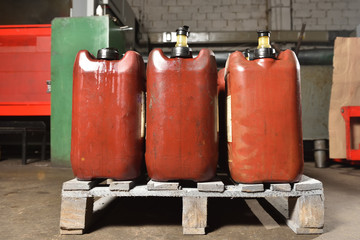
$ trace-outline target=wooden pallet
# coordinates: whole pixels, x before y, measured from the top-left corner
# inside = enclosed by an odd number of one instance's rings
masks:
[[[290,184],[271,184],[268,189],[262,184],[235,184],[225,185],[222,181],[217,179],[210,182],[198,183],[197,187],[183,188],[179,182],[158,182],[150,180],[147,184],[138,184],[133,181],[108,181],[108,185],[98,185],[103,180],[85,181],[79,181],[75,179],[63,183],[60,224],[60,234],[83,234],[84,230],[88,227],[91,217],[96,208],[95,204],[105,198],[124,197],[182,197],[183,205],[182,218],[183,234],[205,234],[205,229],[207,225],[207,200],[211,197],[245,198],[262,198],[267,200],[273,207],[279,211],[286,220],[287,225],[297,234],[319,234],[323,232],[324,220],[324,199],[323,186],[321,182],[303,175],[300,183]],[[94,203],[94,198],[100,198],[100,199]]]

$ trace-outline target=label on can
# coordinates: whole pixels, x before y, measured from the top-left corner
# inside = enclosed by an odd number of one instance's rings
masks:
[[[227,127],[227,140],[228,142],[232,142],[232,127],[231,110],[231,95],[230,95],[228,97],[227,95],[226,110],[227,115],[226,113]]]
[[[142,91],[141,96],[141,137],[142,139],[145,135],[145,92]]]

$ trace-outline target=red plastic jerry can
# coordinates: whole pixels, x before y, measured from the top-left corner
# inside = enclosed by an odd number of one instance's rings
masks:
[[[78,53],[75,61],[73,73],[73,98],[71,152],[71,161],[74,174],[79,180],[87,180],[97,178],[109,178],[119,180],[127,180],[136,178],[140,175],[142,162],[144,158],[144,147],[145,73],[145,66],[141,56],[133,51],[128,51],[120,61],[119,54],[116,49],[101,49],[98,53],[98,60],[87,51],[83,50]]]
[[[157,181],[178,180],[185,180],[204,181],[209,180],[215,176],[216,172],[218,153],[217,116],[217,70],[215,58],[213,52],[204,48],[195,59],[191,57],[191,49],[187,47],[186,38],[188,34],[188,26],[177,29],[178,42],[172,53],[172,58],[166,57],[160,49],[153,50],[149,56],[147,68],[147,111],[146,148],[145,161],[150,178]]]
[[[254,52],[255,60],[247,60],[241,52],[233,52],[228,59],[226,72],[227,90],[227,123],[228,129],[227,134],[229,157],[229,165],[231,176],[236,182],[249,183],[280,182],[295,182],[300,179],[303,169],[303,153],[300,94],[300,68],[296,55],[290,50],[282,51],[277,58],[269,43],[269,32],[259,32],[259,48]]]

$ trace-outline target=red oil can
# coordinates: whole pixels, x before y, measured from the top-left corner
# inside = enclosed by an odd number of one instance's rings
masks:
[[[186,27],[177,29],[178,42],[172,53],[172,58],[167,58],[159,48],[150,52],[147,69],[147,119],[145,160],[149,176],[155,181],[180,180],[208,181],[215,176],[217,164],[218,152],[217,117],[217,70],[215,58],[213,52],[207,49],[202,49],[196,58],[191,58],[191,51],[186,44],[180,42],[188,35]]]
[[[118,52],[113,49],[100,49],[96,60],[88,51],[83,50],[78,53],[75,61],[73,75],[73,98],[72,121],[71,160],[73,172],[78,179],[85,180],[97,178],[108,178],[120,180],[126,180],[133,179],[139,176],[144,154],[144,115],[145,105],[144,101],[145,83],[145,66],[141,56],[136,52],[128,51],[121,60],[113,60],[118,58]]]
[[[299,180],[303,170],[303,153],[300,96],[300,80],[299,63],[294,53],[290,50],[282,51],[277,58],[273,55],[272,48],[255,50],[255,60],[248,61],[241,52],[235,52],[230,55],[226,72],[227,90],[227,113],[229,164],[231,176],[236,182],[249,183],[276,182],[294,182]]]

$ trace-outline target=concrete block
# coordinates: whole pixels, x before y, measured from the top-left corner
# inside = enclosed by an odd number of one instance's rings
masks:
[[[63,188],[61,188],[65,191],[70,191],[85,190],[89,190],[101,182],[102,180],[97,179],[97,180],[86,181],[82,181],[78,180],[76,179],[77,178],[73,179],[63,183]]]
[[[221,13],[226,12],[230,12],[232,9],[228,6],[224,5],[226,6],[214,6],[213,12]]]
[[[92,214],[93,208],[93,198],[76,198],[62,197],[60,217],[60,228],[64,234],[82,234],[82,232],[88,225]]]
[[[197,183],[197,187],[198,191],[207,192],[224,192],[225,188],[224,183],[220,180],[213,180],[215,181],[205,182],[201,182]]]
[[[262,184],[238,184],[238,189],[239,187],[240,191],[245,192],[263,192],[264,190],[264,185]]]
[[[326,13],[325,10],[314,10],[312,11],[311,12],[311,16],[315,18],[324,18],[326,14],[324,13]]]
[[[258,27],[258,23],[256,19],[244,19],[243,21],[243,25],[247,28],[243,30],[250,30],[257,29]]]
[[[287,183],[283,183],[285,184],[271,184],[270,186],[270,190],[274,191],[278,191],[287,192],[291,191],[291,185]]]
[[[135,181],[114,181],[110,183],[109,189],[112,191],[128,191],[134,187],[135,185]]]
[[[294,190],[297,191],[307,191],[314,190],[323,189],[323,187],[322,183],[318,180],[312,178],[306,177],[308,176],[303,175],[301,180],[300,181],[300,182],[294,184]]]
[[[147,189],[148,191],[159,190],[178,190],[179,188],[179,183],[177,182],[159,182],[151,180],[147,183]]]

